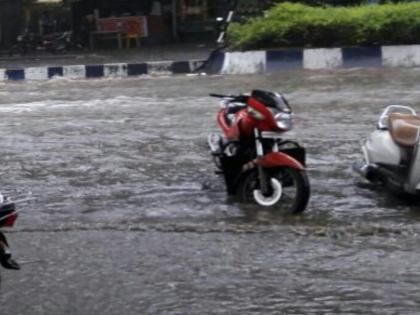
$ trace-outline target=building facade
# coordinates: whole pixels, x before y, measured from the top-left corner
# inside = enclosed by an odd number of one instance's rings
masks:
[[[22,12],[22,0],[0,0],[0,47],[5,48],[15,41],[17,35],[21,32]]]
[[[87,41],[90,33],[103,31],[102,26],[98,21],[109,18],[124,22],[125,17],[141,17],[146,23],[147,35],[141,40],[145,43],[162,43],[174,41],[187,41],[197,39],[202,40],[206,38],[213,40],[216,36],[216,17],[226,17],[229,10],[236,6],[240,14],[254,14],[265,0],[0,0],[0,47],[5,48],[11,45],[15,40],[18,34],[25,30],[29,32],[44,34],[54,32],[60,32],[66,29],[74,31]]]
[[[164,39],[166,41],[191,38],[196,34],[202,38],[203,34],[211,35],[215,32],[216,18],[221,16],[224,17],[235,2],[235,0],[127,0],[73,0],[72,5],[73,18],[75,27],[83,24],[83,18],[92,14],[96,20],[104,18],[114,17],[135,16],[145,16],[148,22],[148,40]]]

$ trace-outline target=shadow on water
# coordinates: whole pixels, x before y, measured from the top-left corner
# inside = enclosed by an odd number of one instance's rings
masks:
[[[412,214],[419,213],[420,215],[420,195],[415,195],[404,193],[398,191],[392,190],[378,183],[371,183],[371,182],[355,180],[354,184],[356,188],[358,188],[371,196],[372,198],[377,200],[377,206],[381,208],[395,209],[400,211],[409,210]]]

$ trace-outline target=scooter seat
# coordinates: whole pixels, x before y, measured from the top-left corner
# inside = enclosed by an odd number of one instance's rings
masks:
[[[396,143],[402,146],[406,146],[411,147],[417,144],[419,140],[420,122],[420,117],[413,115],[397,113],[391,113],[389,116],[389,128],[391,136]]]

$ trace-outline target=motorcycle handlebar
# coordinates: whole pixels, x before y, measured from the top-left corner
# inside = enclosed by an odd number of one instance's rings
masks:
[[[225,98],[233,100],[244,102],[248,99],[248,97],[250,96],[241,94],[239,95],[227,95],[211,93],[210,92],[209,96],[214,97],[221,98]]]
[[[209,96],[213,97],[222,98],[227,98],[229,97],[230,98],[235,96],[229,95],[224,95],[220,94],[210,93]]]

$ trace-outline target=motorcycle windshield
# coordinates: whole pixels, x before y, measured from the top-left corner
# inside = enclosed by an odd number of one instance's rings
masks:
[[[283,95],[280,94],[267,91],[259,90],[253,90],[251,96],[266,106],[270,108],[274,108],[281,112],[288,113],[292,113],[291,108],[288,102]]]

